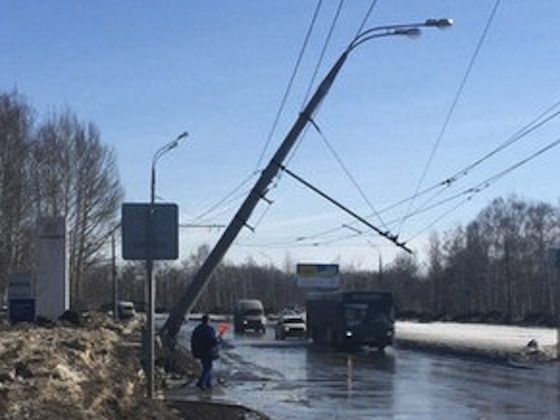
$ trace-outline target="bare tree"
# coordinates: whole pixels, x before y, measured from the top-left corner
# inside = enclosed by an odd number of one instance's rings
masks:
[[[39,127],[33,150],[35,165],[34,181],[36,212],[39,217],[50,216],[61,216],[65,217],[69,234],[70,270],[72,297],[72,306],[82,306],[81,286],[86,273],[96,261],[96,255],[104,245],[108,234],[115,224],[123,194],[118,175],[115,157],[111,149],[101,144],[99,131],[92,122],[86,125],[81,123],[68,111],[59,116],[53,116]]]
[[[441,243],[439,236],[434,232],[430,237],[429,241],[428,260],[428,271],[427,275],[428,281],[427,285],[430,289],[429,297],[429,301],[426,306],[426,310],[430,312],[432,316],[440,316],[442,313],[442,295],[441,290],[444,279],[444,261]]]
[[[29,183],[29,165],[28,156],[29,142],[32,135],[33,113],[31,109],[17,93],[0,94],[0,235],[1,239],[0,244],[0,293],[6,286],[7,276],[14,271],[31,269],[29,255],[31,243],[30,225],[31,217],[27,188]]]
[[[446,233],[444,244],[444,272],[438,292],[438,297],[443,303],[448,313],[454,317],[467,315],[471,317],[477,314],[503,322],[518,322],[532,316],[550,317],[554,309],[552,296],[555,289],[546,267],[546,253],[548,249],[558,243],[560,227],[558,210],[544,203],[532,203],[513,196],[507,199],[497,198],[481,211],[475,220],[464,229],[460,227]],[[430,281],[434,281],[435,272],[430,270]]]
[[[399,313],[404,313],[417,314],[422,313],[425,300],[422,287],[420,268],[416,257],[401,252],[388,267],[385,273],[387,283],[394,292],[396,305]]]

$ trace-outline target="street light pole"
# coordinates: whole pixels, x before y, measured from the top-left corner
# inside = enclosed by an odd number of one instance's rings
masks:
[[[156,151],[154,155],[152,160],[151,171],[151,177],[150,200],[150,204],[153,205],[155,201],[156,177],[156,165],[158,160],[166,153],[175,148],[179,146],[180,141],[188,136],[188,132],[186,131],[182,133],[172,141],[166,144]]]
[[[246,223],[260,199],[264,197],[271,182],[280,170],[285,159],[308,123],[313,117],[316,110],[329,91],[336,77],[351,51],[360,45],[372,39],[381,37],[402,35],[414,38],[420,34],[420,28],[427,27],[445,28],[452,25],[452,19],[430,19],[421,23],[375,27],[362,32],[354,38],[331,68],[299,115],[296,121],[265,168],[251,191],[214,247],[186,290],[177,303],[172,309],[166,322],[162,328],[161,334],[167,345],[174,345],[176,336],[185,316],[192,308],[207,284],[211,275],[240,231]]]
[[[147,277],[146,281],[147,319],[147,365],[147,383],[148,397],[153,399],[155,390],[154,381],[154,360],[155,356],[154,333],[155,290],[153,276],[153,270],[155,239],[155,206],[156,172],[156,165],[158,160],[166,153],[179,145],[180,140],[188,136],[188,132],[183,132],[177,138],[158,149],[154,155],[152,160],[151,171],[150,196],[150,203],[148,219],[148,229],[147,231],[148,241],[146,265]]]

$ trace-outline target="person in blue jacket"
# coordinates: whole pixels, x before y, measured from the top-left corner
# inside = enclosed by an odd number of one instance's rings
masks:
[[[213,360],[218,357],[218,352],[219,338],[217,337],[215,329],[209,324],[209,315],[204,315],[201,320],[201,322],[194,330],[191,337],[191,350],[194,357],[200,360],[201,364],[201,372],[196,385],[201,390],[211,389],[212,385],[212,374]]]

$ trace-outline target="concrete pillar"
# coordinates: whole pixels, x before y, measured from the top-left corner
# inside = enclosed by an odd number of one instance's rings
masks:
[[[42,218],[39,223],[39,235],[37,247],[37,268],[36,291],[36,315],[52,320],[56,320],[70,307],[70,294],[68,270],[67,241],[65,218],[61,217]]]

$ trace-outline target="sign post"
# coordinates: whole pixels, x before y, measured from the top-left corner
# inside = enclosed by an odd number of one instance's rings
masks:
[[[122,254],[124,260],[145,260],[151,257],[154,260],[174,260],[178,258],[178,206],[174,204],[124,203],[122,207]],[[150,219],[153,224],[153,229],[149,229]]]
[[[144,338],[147,345],[148,381],[148,396],[153,399],[154,389],[154,317],[155,295],[152,272],[154,260],[173,260],[178,258],[178,206],[174,204],[160,204],[153,202],[149,203],[126,203],[122,205],[122,254],[124,260],[146,260],[147,274],[146,294],[148,310],[147,317],[147,334]]]

